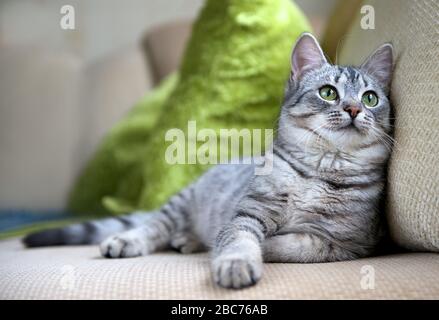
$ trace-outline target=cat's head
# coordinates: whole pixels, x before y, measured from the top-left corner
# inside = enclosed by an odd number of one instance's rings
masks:
[[[393,58],[392,47],[389,43],[381,46],[367,58],[363,64],[357,67],[331,65],[326,59],[323,52],[315,38],[310,33],[304,33],[299,38],[296,43],[291,56],[291,76],[287,87],[279,125],[279,134],[284,135],[284,139],[293,139],[298,143],[311,147],[318,144],[319,148],[326,143],[340,150],[349,151],[373,143],[388,143],[389,134],[391,130],[391,110],[388,97],[392,74]]]

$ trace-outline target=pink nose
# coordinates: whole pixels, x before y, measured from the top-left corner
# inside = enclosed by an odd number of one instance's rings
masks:
[[[352,119],[356,118],[357,115],[361,112],[361,108],[357,106],[349,105],[343,108],[344,111],[348,112],[350,116]]]

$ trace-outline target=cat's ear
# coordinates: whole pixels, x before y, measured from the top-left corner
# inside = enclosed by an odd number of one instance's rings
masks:
[[[322,50],[317,41],[313,35],[309,33],[303,33],[298,39],[295,44],[291,57],[291,76],[293,80],[297,80],[305,73],[310,70],[316,69],[322,66],[327,63],[327,61]]]
[[[388,90],[389,89],[392,77],[393,61],[393,46],[389,43],[387,43],[382,45],[371,54],[364,62],[361,66],[360,69],[370,76],[378,81],[382,85],[384,89]]]

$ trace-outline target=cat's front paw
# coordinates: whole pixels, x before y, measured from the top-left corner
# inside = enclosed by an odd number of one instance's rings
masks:
[[[231,254],[221,255],[215,258],[212,263],[213,278],[216,284],[222,287],[227,288],[239,289],[251,286],[257,283],[261,279],[263,266],[261,259],[254,259],[250,257],[245,257],[245,255]]]
[[[123,258],[134,257],[148,254],[152,252],[152,248],[149,248],[145,240],[130,234],[126,233],[122,233],[118,235],[111,236],[103,241],[100,245],[100,249],[102,256],[109,258]]]

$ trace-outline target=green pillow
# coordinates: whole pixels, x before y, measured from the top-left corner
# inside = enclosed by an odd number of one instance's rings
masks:
[[[196,120],[197,129],[210,128],[218,132],[220,128],[273,128],[278,114],[285,82],[289,74],[289,57],[292,46],[298,36],[305,31],[311,31],[304,14],[289,0],[231,0],[227,1],[207,0],[195,24],[178,74],[173,75],[138,103],[128,115],[110,131],[78,180],[72,191],[68,207],[74,212],[98,214],[115,213],[124,213],[137,209],[155,209],[165,202],[168,197],[192,181],[207,169],[208,165],[194,164],[168,164],[165,160],[165,153],[171,142],[165,142],[165,133],[172,128],[179,128],[187,134],[188,121]]]

